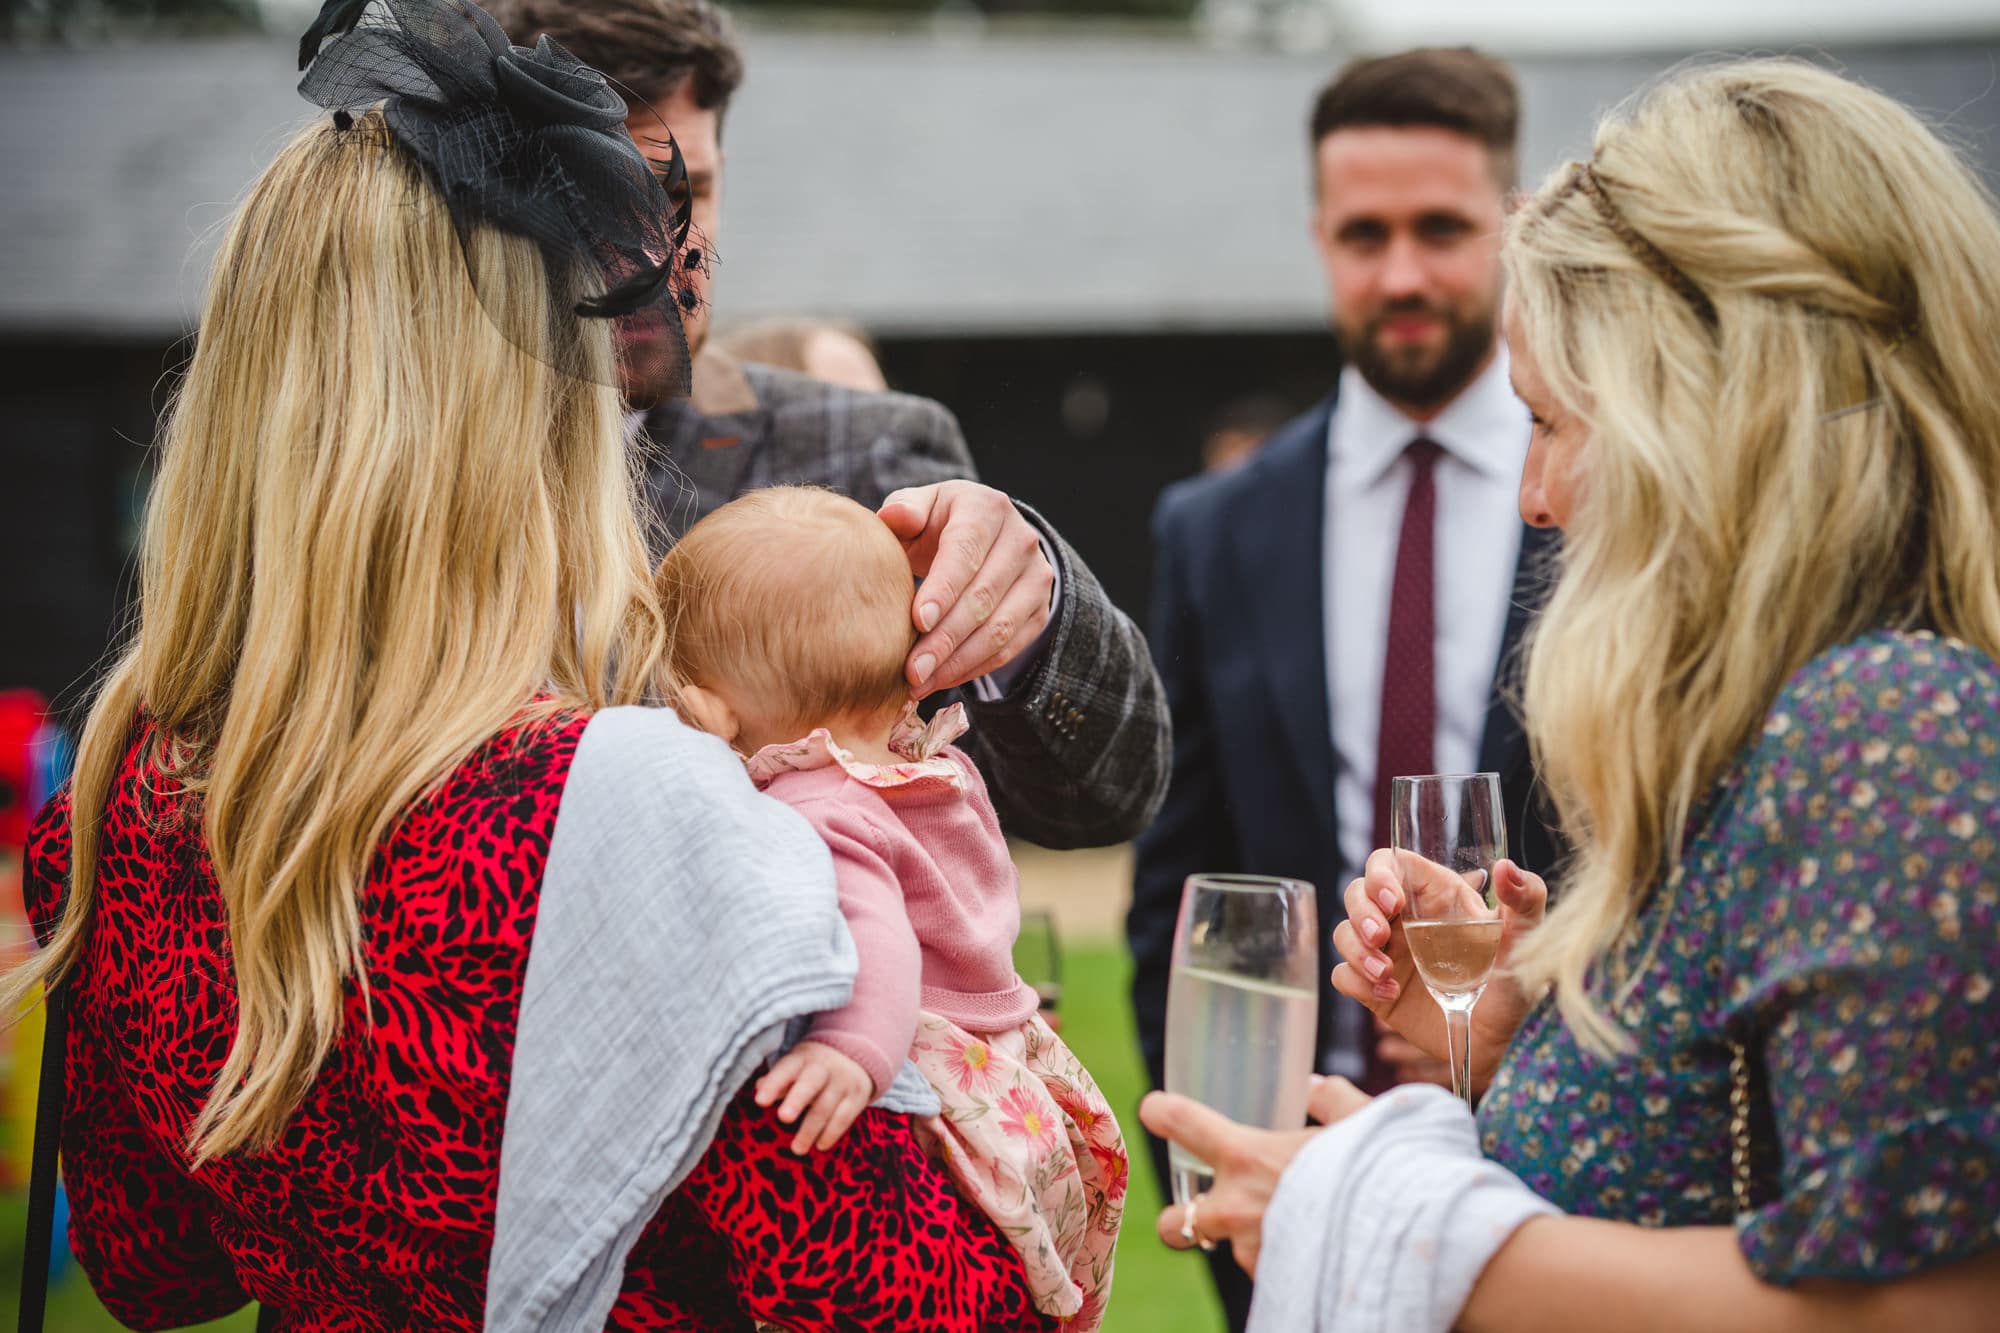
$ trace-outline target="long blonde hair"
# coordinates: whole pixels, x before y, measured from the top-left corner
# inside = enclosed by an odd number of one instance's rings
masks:
[[[1538,763],[1576,850],[1551,917],[1516,959],[1526,985],[1554,984],[1566,1022],[1600,1053],[1627,1046],[1604,1001],[1621,1002],[1640,969],[1611,966],[1646,894],[1669,892],[1692,811],[1760,728],[1785,680],[1817,653],[1876,627],[1931,627],[2000,657],[2000,225],[1992,198],[1953,152],[1897,102],[1804,63],[1771,59],[1683,70],[1601,124],[1589,169],[1563,168],[1512,218],[1504,254],[1518,323],[1557,403],[1588,425],[1580,497],[1566,529],[1561,575],[1531,641],[1523,702]]]
[[[510,721],[641,698],[664,647],[623,446],[608,330],[551,307],[543,260],[529,241],[476,231],[465,256],[442,204],[392,147],[378,112],[342,132],[325,120],[298,134],[256,181],[228,229],[213,270],[195,353],[166,424],[143,540],[138,632],[95,699],[82,735],[71,813],[74,865],[66,910],[52,945],[0,989],[7,1005],[74,967],[94,888],[100,818],[142,709],[158,729],[148,764],[195,793],[226,914],[239,1007],[226,1064],[188,1135],[194,1163],[275,1140],[341,1031],[345,977],[367,989],[359,895],[374,853],[407,805]],[[516,345],[487,315],[480,296],[515,330],[583,341],[598,383],[567,378],[549,365],[575,349]]]

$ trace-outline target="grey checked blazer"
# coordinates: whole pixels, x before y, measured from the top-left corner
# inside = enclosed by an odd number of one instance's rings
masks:
[[[1083,561],[1039,515],[1022,506],[1056,553],[1062,590],[1056,621],[1037,660],[1001,700],[987,702],[960,691],[933,700],[963,699],[974,724],[964,743],[988,780],[1003,827],[1010,834],[1055,849],[1111,844],[1133,837],[1150,822],[1165,792],[1172,749],[1164,694],[1142,633],[1109,600]],[[837,490],[874,509],[894,490],[977,476],[963,436],[952,414],[934,401],[896,393],[861,393],[769,367],[736,363],[709,351],[698,361],[694,398],[662,404],[647,415],[638,447],[650,506],[649,545],[656,561],[694,521],[746,491],[777,484],[816,484]]]

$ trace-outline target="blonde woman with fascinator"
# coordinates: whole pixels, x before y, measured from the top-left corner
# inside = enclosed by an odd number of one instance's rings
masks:
[[[1990,1329],[2000,1296],[2000,537],[2000,225],[1993,199],[1935,134],[1890,99],[1801,62],[1765,61],[1686,69],[1601,124],[1590,161],[1562,168],[1509,221],[1507,330],[1515,386],[1536,420],[1520,496],[1524,518],[1565,532],[1556,584],[1530,647],[1524,706],[1542,775],[1578,848],[1551,910],[1541,879],[1503,861],[1494,872],[1507,967],[1475,1014],[1477,1120],[1437,1089],[1405,1087],[1372,1102],[1338,1079],[1313,1089],[1320,1130],[1282,1136],[1242,1128],[1184,1100],[1155,1094],[1141,1118],[1218,1166],[1213,1192],[1160,1220],[1170,1245],[1229,1239],[1258,1278],[1252,1329],[1427,1330]],[[1443,1054],[1441,1016],[1413,976],[1399,921],[1407,886],[1384,850],[1348,890],[1334,983],[1420,1047]]]
[[[39,817],[28,852],[27,901],[46,948],[0,987],[9,1013],[45,983],[68,1103],[61,1141],[74,1251],[108,1309],[133,1327],[178,1327],[260,1301],[282,1329],[858,1329],[1039,1327],[1015,1252],[919,1150],[908,1112],[935,1114],[936,1100],[883,1098],[829,1153],[794,1157],[785,1127],[750,1096],[756,1071],[809,1015],[846,1003],[855,969],[826,850],[805,820],[756,792],[728,748],[656,707],[665,642],[624,453],[614,340],[632,333],[686,355],[678,316],[691,290],[683,177],[657,179],[626,133],[623,100],[558,46],[513,47],[469,0],[330,4],[301,49],[305,95],[330,112],[298,133],[250,188],[221,242],[192,361],[170,413],[147,517],[137,632],[90,709],[75,780]]]

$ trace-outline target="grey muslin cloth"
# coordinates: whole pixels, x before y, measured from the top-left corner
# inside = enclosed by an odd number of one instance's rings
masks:
[[[733,1094],[783,1042],[790,1021],[846,1003],[856,965],[853,944],[838,910],[829,852],[801,816],[757,792],[725,743],[687,727],[665,709],[613,708],[598,713],[585,728],[568,775],[550,847],[524,986],[503,1142],[485,1327],[492,1333],[601,1330],[621,1286],[626,1257],[645,1224],[698,1161]]]
[[[1265,1215],[1249,1332],[1261,1333],[1449,1333],[1486,1263],[1518,1226],[1533,1217],[1558,1211],[1502,1167],[1483,1158],[1471,1113],[1458,1099],[1439,1087],[1409,1084],[1376,1098],[1369,1106],[1315,1136],[1284,1172]]]

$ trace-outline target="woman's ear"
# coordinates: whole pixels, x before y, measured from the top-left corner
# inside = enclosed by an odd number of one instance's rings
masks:
[[[694,726],[733,744],[741,733],[741,722],[733,709],[718,693],[690,683],[680,689],[680,712]]]

